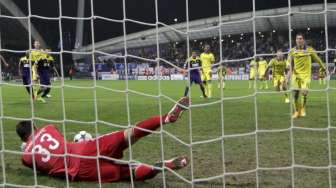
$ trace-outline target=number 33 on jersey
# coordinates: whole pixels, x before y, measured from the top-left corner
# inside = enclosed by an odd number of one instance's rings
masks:
[[[57,156],[53,156],[54,154],[58,155],[62,155],[65,153],[64,144],[64,138],[59,132],[54,125],[49,125],[39,130],[35,131],[34,139],[35,143],[33,141],[33,136],[30,136],[26,145],[24,149],[24,153],[22,157],[22,160],[25,165],[31,167],[33,166],[33,160],[35,160],[36,166],[40,169],[49,173],[59,170],[64,169],[64,158]],[[33,154],[34,156],[35,159],[33,159]]]

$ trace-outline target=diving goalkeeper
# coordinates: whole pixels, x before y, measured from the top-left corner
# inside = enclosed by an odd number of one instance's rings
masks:
[[[38,171],[54,177],[64,177],[68,175],[69,179],[73,181],[99,181],[99,173],[101,182],[114,182],[124,180],[130,180],[131,176],[136,180],[144,180],[152,178],[162,171],[160,167],[164,166],[172,170],[178,170],[188,165],[188,159],[185,155],[151,165],[143,164],[136,164],[122,163],[112,160],[108,160],[101,157],[109,157],[115,159],[121,159],[123,156],[123,151],[127,149],[130,143],[133,144],[140,139],[148,135],[153,131],[157,129],[162,125],[175,122],[187,108],[189,104],[189,99],[183,96],[178,102],[166,115],[160,116],[156,116],[146,119],[138,124],[134,127],[110,133],[100,136],[95,139],[81,142],[66,142],[62,134],[57,129],[55,125],[47,125],[38,129],[29,121],[22,121],[17,124],[16,131],[23,142],[27,144],[23,147],[22,163],[26,166],[32,169],[34,165]],[[97,166],[97,159],[99,164],[99,169]],[[97,141],[99,147],[97,149]]]

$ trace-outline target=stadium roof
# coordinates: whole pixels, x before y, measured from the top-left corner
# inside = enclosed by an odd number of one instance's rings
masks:
[[[289,14],[291,19],[290,23],[292,29],[313,28],[325,28],[325,14],[326,12],[328,28],[336,26],[336,3],[328,3],[328,11],[324,11],[324,4],[317,4],[291,7],[291,13],[288,8],[282,8],[263,10],[255,12],[256,20],[255,22],[256,32],[260,32],[276,30],[288,30],[289,22]],[[216,17],[201,19],[189,22],[189,40],[194,40],[219,36],[219,27],[221,30],[222,35],[246,33],[250,33],[253,32],[253,16],[252,12],[244,12],[246,13],[241,13],[222,16],[222,23],[220,28],[219,25],[219,17]],[[187,22],[173,25],[164,25],[160,24],[158,31],[158,40],[160,44],[165,43],[182,41],[186,41]],[[156,44],[156,28],[144,31],[126,35],[127,44],[127,48],[135,48],[154,45]],[[107,53],[111,53],[123,51],[124,47],[124,36],[118,37],[95,43],[95,49]],[[83,52],[92,51],[92,45],[88,45],[77,49],[75,51]],[[78,59],[81,57],[74,55],[74,59]]]

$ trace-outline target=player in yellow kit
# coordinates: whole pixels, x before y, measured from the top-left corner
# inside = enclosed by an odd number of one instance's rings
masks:
[[[286,73],[286,68],[287,64],[283,54],[282,50],[278,50],[277,53],[277,57],[273,58],[268,65],[268,68],[266,69],[271,68],[272,70],[272,74],[273,84],[277,91],[285,91],[287,90],[287,86],[285,77]],[[290,103],[289,98],[287,93],[285,93],[285,103]]]
[[[321,84],[326,85],[326,78],[327,80],[326,76],[326,72],[323,68],[319,68],[318,77],[320,86]]]
[[[255,86],[254,82],[257,70],[257,61],[255,59],[255,58],[251,60],[249,66],[249,89],[251,89],[253,83],[253,88],[255,88]]]
[[[294,95],[295,111],[292,117],[294,118],[303,117],[307,115],[305,109],[307,100],[307,96],[309,87],[311,80],[312,62],[313,60],[319,64],[322,70],[326,72],[325,66],[320,58],[312,47],[306,45],[304,35],[300,33],[296,35],[296,46],[290,50],[290,52],[288,56],[287,65],[289,69],[288,74],[289,79],[290,77],[291,83],[291,87],[294,91]],[[299,102],[300,93],[302,94],[301,98],[301,102]]]
[[[227,69],[226,66],[225,66],[222,64],[221,63],[217,70],[218,80],[218,88],[222,88],[225,89],[225,77],[227,73]]]
[[[46,54],[41,48],[41,45],[39,41],[37,40],[35,40],[33,46],[35,48],[30,51],[30,56],[32,67],[32,80],[34,85],[33,86],[33,94],[35,97],[35,99],[44,103],[46,102],[42,97],[38,96],[39,81],[39,77],[37,69],[38,63],[40,61],[44,58],[45,58]]]
[[[260,85],[259,89],[268,89],[268,85],[265,75],[266,77],[266,71],[268,64],[266,60],[262,57],[259,57],[258,66],[258,76]]]
[[[214,57],[213,53],[210,52],[210,45],[206,44],[204,47],[204,51],[200,56],[200,57],[202,64],[202,73],[201,78],[205,87],[206,95],[209,98],[213,97],[212,96],[212,82],[211,84],[212,78],[212,65],[215,61],[215,57]]]

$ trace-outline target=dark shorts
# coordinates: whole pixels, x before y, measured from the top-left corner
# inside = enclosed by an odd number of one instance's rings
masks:
[[[40,80],[40,84],[43,85],[51,85],[50,79],[50,75],[48,70],[40,70],[42,71],[38,71],[39,78]]]
[[[190,84],[194,83],[199,84],[203,83],[202,82],[201,77],[199,74],[191,74],[190,77]]]
[[[31,83],[31,79],[30,75],[22,75],[23,85],[30,85]]]

